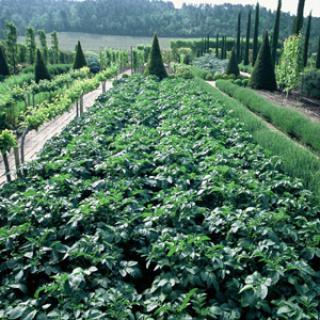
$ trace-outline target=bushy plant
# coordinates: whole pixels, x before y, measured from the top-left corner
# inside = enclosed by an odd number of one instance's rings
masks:
[[[273,91],[277,89],[276,77],[275,74],[274,63],[271,54],[271,50],[269,42],[269,37],[267,32],[265,32],[263,42],[260,48],[251,77],[251,86],[256,89],[260,89]]]
[[[300,86],[301,90],[301,94],[308,97],[313,98],[320,99],[320,70],[312,70],[302,75]]]
[[[202,69],[207,70],[214,74],[214,73],[219,72],[223,73],[225,70],[227,66],[228,62],[227,60],[222,60],[218,58],[213,54],[207,54],[203,56],[195,59],[194,58],[193,65],[195,66]]]
[[[158,77],[161,80],[167,77],[167,72],[163,63],[159,42],[157,35],[156,33],[153,38],[153,41],[151,50],[147,67],[145,73],[147,75],[154,75]]]
[[[235,49],[233,49],[231,53],[230,59],[225,73],[228,75],[235,75],[233,76],[238,77],[240,75],[240,71],[239,69],[237,57]]]

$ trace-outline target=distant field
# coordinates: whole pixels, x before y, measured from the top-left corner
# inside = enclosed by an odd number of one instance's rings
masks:
[[[65,50],[73,50],[78,40],[80,40],[84,50],[90,50],[97,51],[102,48],[127,49],[131,46],[136,47],[134,46],[142,45],[151,44],[152,37],[144,37],[122,36],[114,36],[93,34],[83,33],[63,32],[58,34],[60,47]],[[159,38],[161,47],[164,49],[170,48],[170,41],[175,40],[180,38]],[[24,37],[19,37],[18,42],[23,43],[24,41]],[[50,43],[50,35],[47,35],[48,43]]]

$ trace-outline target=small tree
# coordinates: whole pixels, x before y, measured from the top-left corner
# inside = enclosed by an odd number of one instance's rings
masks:
[[[79,40],[78,43],[76,47],[76,54],[73,68],[76,69],[80,69],[88,65],[87,64],[82,48]]]
[[[274,64],[271,56],[271,52],[269,40],[268,32],[265,32],[262,45],[261,45],[251,78],[251,86],[256,89],[260,89],[273,91],[277,89],[276,76],[275,78]]]
[[[292,90],[296,88],[299,82],[300,76],[303,69],[303,52],[302,39],[301,35],[291,35],[284,43],[284,47],[279,66],[278,65],[277,72],[277,76],[278,82],[281,88],[288,94]]]
[[[16,27],[13,23],[9,22],[6,25],[7,32],[6,33],[7,56],[9,61],[13,67],[13,73],[15,74],[17,71],[17,31]]]
[[[240,70],[239,70],[237,58],[236,53],[234,48],[233,48],[231,53],[231,57],[230,57],[228,65],[226,70],[226,74],[229,75],[235,75],[237,78],[240,74]]]
[[[48,49],[46,35],[45,31],[41,30],[39,32],[39,37],[41,48],[43,58],[45,63],[49,62],[48,61]]]
[[[312,17],[312,13],[310,11],[310,14],[308,18],[308,21],[306,30],[304,46],[304,67],[306,67],[308,62],[309,44],[311,28]]]
[[[316,68],[319,69],[320,69],[320,36],[319,38],[318,49],[316,61]]]
[[[59,52],[60,52],[59,48],[59,44],[58,37],[56,32],[53,32],[51,35],[51,43],[52,59],[52,63],[55,64],[59,63]]]
[[[36,55],[35,75],[35,80],[37,83],[41,80],[50,80],[50,78],[51,78],[46,65],[43,60],[40,50],[38,48]]]
[[[6,59],[4,51],[2,47],[0,45],[0,75],[3,76],[8,76],[10,73],[8,65]]]
[[[250,46],[251,28],[251,11],[250,9],[248,16],[247,28],[246,39],[245,51],[244,58],[244,65],[248,65],[249,63],[249,56]]]
[[[282,0],[279,0],[278,2],[278,6],[276,16],[273,32],[272,41],[272,58],[275,65],[277,62],[277,51],[279,39],[280,23],[281,14]]]
[[[167,73],[163,63],[159,42],[157,35],[158,34],[155,34],[153,40],[152,46],[149,58],[148,66],[147,66],[145,74],[148,75],[156,75],[161,80],[167,77]]]
[[[26,33],[26,45],[28,53],[28,62],[32,65],[33,65],[35,61],[36,49],[35,32],[33,28],[32,27],[28,27]]]

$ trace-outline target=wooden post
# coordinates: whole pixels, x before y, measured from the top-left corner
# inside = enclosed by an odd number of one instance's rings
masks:
[[[83,94],[81,94],[80,99],[80,116],[84,111],[84,107]]]
[[[21,140],[20,151],[21,163],[24,164],[25,160],[25,151],[24,153],[25,147],[25,140],[27,135],[29,131],[30,130],[26,129],[25,130],[22,135]]]
[[[19,149],[18,145],[13,148],[14,153],[14,157],[15,161],[16,171],[17,177],[21,177],[20,164],[20,160]]]
[[[103,81],[102,86],[102,93],[105,93],[106,91],[106,81]]]
[[[76,103],[76,117],[79,117],[80,116],[79,109],[79,100],[77,100]]]
[[[2,152],[2,155],[5,169],[5,173],[7,181],[7,182],[11,182],[12,181],[10,173],[10,167],[8,157],[6,152]]]

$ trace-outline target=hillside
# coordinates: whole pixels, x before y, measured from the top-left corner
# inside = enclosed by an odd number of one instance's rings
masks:
[[[82,32],[116,35],[149,36],[155,32],[163,36],[202,36],[208,32],[224,34],[234,37],[236,17],[239,11],[243,11],[243,36],[245,33],[247,13],[251,6],[233,5],[218,5],[214,6],[206,5],[186,5],[177,10],[171,2],[140,0],[135,0],[132,7],[132,0],[96,0],[76,1],[54,0],[0,0],[0,29],[2,28],[6,20],[12,20],[16,25],[20,34],[24,34],[26,26],[31,25],[37,29],[44,29],[48,31],[59,31]],[[271,29],[274,22],[274,13],[262,7],[261,14],[261,29]],[[283,12],[281,28],[281,38],[287,37],[291,30],[293,17]],[[320,30],[320,18],[313,20],[312,37],[316,36],[316,30]]]

